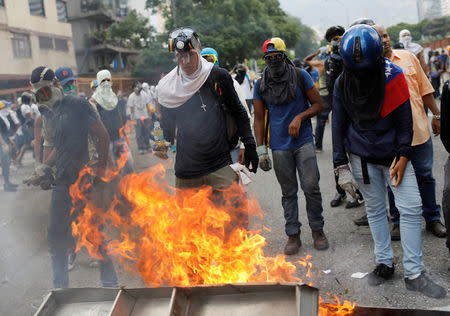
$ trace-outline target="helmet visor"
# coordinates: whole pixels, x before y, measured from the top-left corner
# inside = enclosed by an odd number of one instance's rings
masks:
[[[182,35],[186,36],[188,38],[192,37],[194,33],[195,33],[193,29],[189,27],[181,27],[174,30],[169,34],[169,38],[172,39],[174,39]]]

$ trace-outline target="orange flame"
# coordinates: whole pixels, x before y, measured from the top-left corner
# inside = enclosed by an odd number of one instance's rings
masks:
[[[108,170],[103,180],[107,182],[106,187],[116,185],[113,201],[99,202],[99,198],[105,195],[92,193],[94,187],[86,178],[94,176],[94,169],[89,166],[82,170],[76,183],[72,185],[70,191],[73,201],[72,213],[79,212],[76,220],[72,224],[72,233],[77,239],[77,251],[84,246],[91,256],[98,259],[102,259],[102,248],[110,255],[118,259],[126,270],[130,272],[138,271],[147,286],[159,286],[215,284],[255,282],[304,282],[296,276],[297,266],[293,263],[286,261],[286,256],[265,257],[263,249],[267,242],[260,233],[262,229],[271,230],[263,225],[260,231],[251,231],[246,229],[246,214],[262,218],[261,208],[255,198],[251,197],[247,199],[241,187],[237,183],[217,194],[206,186],[196,189],[179,190],[170,186],[165,177],[165,167],[161,163],[144,172],[124,176],[118,184],[115,180],[127,160],[127,153],[122,153],[117,163],[118,168]],[[333,303],[324,303],[320,300],[320,315],[350,315],[356,307],[346,301],[341,305],[336,296]],[[308,255],[295,263],[307,269],[305,277],[311,280],[313,266],[310,261],[312,257]]]

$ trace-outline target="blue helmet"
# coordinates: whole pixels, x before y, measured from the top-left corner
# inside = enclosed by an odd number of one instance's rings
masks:
[[[213,57],[211,58],[215,61],[214,62],[213,64],[216,66],[219,66],[219,58],[218,54],[216,50],[212,48],[206,47],[201,51],[200,55],[205,58],[208,57]]]
[[[378,32],[373,27],[366,25],[355,25],[347,30],[344,34],[340,46],[340,52],[345,66],[352,69],[363,69],[371,66],[383,55],[383,46],[381,38]]]

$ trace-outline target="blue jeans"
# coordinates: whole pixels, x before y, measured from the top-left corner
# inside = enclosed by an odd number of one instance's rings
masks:
[[[298,173],[301,187],[304,193],[306,202],[306,209],[310,228],[314,231],[322,230],[324,224],[321,192],[319,185],[319,179],[320,177],[313,143],[309,142],[297,148],[289,150],[272,150],[273,162],[274,170],[282,191],[282,204],[284,211],[284,216],[286,221],[285,228],[286,235],[291,235],[299,233],[301,225],[298,219],[298,199],[297,195],[298,189],[297,175],[296,170]]]
[[[450,232],[450,156],[449,156],[444,167],[444,172],[445,176],[444,179],[444,184],[442,202],[443,216],[444,214],[445,224],[448,232],[449,230]],[[450,234],[447,234],[447,239],[446,244],[450,251]]]
[[[331,111],[331,101],[328,95],[326,96],[322,96],[322,99],[324,103],[324,108],[322,112],[318,114],[316,118],[315,139],[315,146],[320,149],[322,149],[323,138],[326,122],[328,120],[329,114]]]
[[[435,190],[436,184],[432,173],[433,163],[433,149],[431,137],[428,141],[423,144],[411,147],[410,156],[409,158],[412,164],[416,176],[422,202],[422,208],[423,212],[422,215],[427,223],[435,220],[439,220],[441,216],[441,206],[436,203],[436,195]],[[394,224],[399,224],[399,213],[394,201],[394,199],[390,189],[388,191],[391,219]]]
[[[74,241],[71,232],[71,223],[72,219],[70,212],[72,205],[71,198],[68,185],[64,185],[58,184],[53,188],[50,207],[48,234],[48,242],[53,272],[53,284],[55,288],[66,288],[69,286],[68,267],[68,253],[73,247]],[[118,287],[118,282],[112,259],[108,257],[103,248],[99,251],[103,256],[105,260],[99,260],[101,273],[101,282],[104,287]]]
[[[421,200],[414,170],[410,162],[407,164],[401,184],[396,188],[390,185],[389,167],[367,163],[368,174],[370,180],[370,184],[364,184],[360,158],[356,155],[350,154],[349,156],[354,176],[365,199],[365,204],[368,220],[374,243],[374,250],[377,264],[382,264],[391,265],[393,262],[393,251],[391,247],[391,239],[387,215],[386,202],[387,185],[390,186],[400,213],[400,232],[403,251],[403,259],[404,273],[405,277],[421,273],[423,269],[421,243]]]

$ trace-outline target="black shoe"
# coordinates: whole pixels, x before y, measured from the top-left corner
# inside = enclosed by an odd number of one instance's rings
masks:
[[[363,215],[363,216],[359,218],[354,220],[354,223],[358,226],[367,226],[369,225],[367,217],[367,215]]]
[[[9,184],[4,184],[4,191],[7,192],[16,192],[16,187],[12,186]]]
[[[442,287],[433,282],[427,275],[423,270],[420,276],[412,280],[405,278],[405,285],[407,290],[420,292],[425,295],[429,297],[436,298],[440,299],[445,297],[447,291]]]
[[[371,286],[377,286],[383,283],[392,277],[395,271],[394,264],[392,264],[392,268],[384,264],[378,264],[374,270],[374,271],[369,274],[368,277],[368,284]]]
[[[334,198],[330,203],[331,208],[332,207],[336,207],[340,205],[343,201],[344,200],[346,199],[346,194],[342,195],[338,193],[337,192]]]
[[[349,201],[346,204],[345,208],[347,209],[354,208],[358,207],[364,203],[364,199],[363,199],[359,197],[357,198],[353,198]]]

